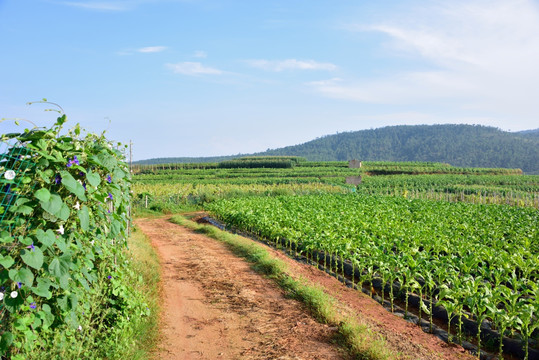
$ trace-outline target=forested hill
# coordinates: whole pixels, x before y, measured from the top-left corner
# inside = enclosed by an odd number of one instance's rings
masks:
[[[539,174],[539,130],[516,133],[507,132],[491,127],[472,125],[416,125],[414,126],[395,126],[329,135],[298,145],[267,151],[255,155],[291,155],[302,156],[312,161],[341,160],[358,159],[366,161],[431,161],[448,163],[455,166],[470,167],[493,167],[520,168],[526,173]]]
[[[328,161],[358,159],[365,161],[429,161],[449,163],[454,166],[469,167],[492,167],[519,168],[529,174],[539,174],[539,129],[512,133],[503,131],[496,128],[476,125],[421,125],[407,126],[403,125],[329,135],[301,144],[254,154],[245,154],[241,155],[286,155],[302,156],[311,161]],[[135,162],[139,164],[173,163],[178,162],[217,162],[241,156],[235,155],[209,158],[164,158],[146,160]]]

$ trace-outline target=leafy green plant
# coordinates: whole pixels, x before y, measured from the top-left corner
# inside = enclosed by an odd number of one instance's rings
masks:
[[[19,133],[2,135],[2,141],[28,150],[25,160],[36,164],[27,172],[14,174],[29,179],[16,189],[18,200],[7,210],[8,214],[1,223],[0,244],[0,353],[13,359],[39,358],[42,353],[60,351],[57,356],[64,356],[71,351],[71,356],[90,350],[95,344],[84,342],[97,337],[104,341],[126,324],[125,313],[143,317],[147,314],[147,308],[125,283],[133,277],[125,253],[129,215],[130,193],[130,175],[122,153],[101,134],[83,134],[79,124],[62,134],[67,117],[60,108],[60,116],[50,129],[36,128]],[[95,352],[105,358],[107,346]],[[58,344],[66,347],[58,351]],[[82,348],[79,344],[85,344],[89,348]]]

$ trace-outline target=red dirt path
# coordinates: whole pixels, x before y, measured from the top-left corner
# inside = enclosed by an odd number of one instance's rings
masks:
[[[155,358],[165,359],[350,359],[348,355],[334,343],[336,329],[316,322],[300,302],[283,297],[283,291],[270,280],[254,272],[248,263],[232,254],[222,243],[162,219],[137,219],[136,224],[150,239],[159,254],[162,266],[162,296],[161,343]],[[338,280],[311,266],[294,261],[282,253],[268,247],[271,254],[285,262],[293,275],[307,279],[321,286],[342,303],[341,311],[357,318],[386,339],[387,346],[399,354],[402,359],[474,359],[460,347],[448,345],[434,336],[425,333],[417,326],[409,323],[389,313],[368,296],[343,286]]]
[[[252,270],[247,262],[233,255],[222,243],[173,224],[164,219],[137,219],[136,224],[150,239],[159,254],[162,266],[162,298],[161,337],[160,345],[155,357],[159,359],[298,359],[349,359],[346,353],[332,342],[336,330],[313,320],[301,304],[294,300],[285,298],[282,291],[272,281],[261,276]]]

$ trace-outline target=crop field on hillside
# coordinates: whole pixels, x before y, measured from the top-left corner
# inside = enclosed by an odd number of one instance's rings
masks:
[[[448,332],[452,342],[474,341],[478,347],[489,346],[489,351],[502,353],[505,348],[518,347],[512,352],[521,358],[533,358],[538,355],[539,273],[539,176],[522,175],[518,169],[490,169],[456,168],[446,164],[432,163],[364,162],[360,168],[349,168],[346,162],[312,162],[300,161],[289,167],[265,167],[256,167],[258,163],[249,158],[249,168],[196,164],[138,168],[133,186],[139,206],[169,211],[184,207],[202,207],[227,225],[256,235],[278,245],[284,242],[287,247],[313,260],[321,252],[340,260],[341,267],[323,257],[325,267],[336,273],[342,273],[345,262],[353,267],[354,280],[361,285],[383,284],[376,291],[382,298],[390,301],[391,305],[400,297],[408,312],[408,297],[419,297],[419,307],[414,311],[432,324],[433,308],[444,307]],[[356,185],[346,183],[349,176],[361,181]],[[392,284],[399,284],[399,294],[394,293]],[[469,330],[469,322],[482,325]]]

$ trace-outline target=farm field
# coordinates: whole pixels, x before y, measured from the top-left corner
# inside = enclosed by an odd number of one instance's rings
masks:
[[[280,163],[273,169],[269,160],[260,168],[254,159],[244,159],[246,167],[221,167],[217,164],[194,164],[139,167],[134,177],[135,197],[140,207],[169,212],[190,208],[203,208],[226,224],[286,247],[311,260],[324,258],[317,265],[335,273],[343,273],[345,263],[352,268],[353,280],[365,286],[380,285],[375,291],[384,301],[400,301],[408,312],[408,298],[419,299],[419,316],[432,323],[432,315],[438,307],[443,307],[449,340],[456,343],[470,341],[494,354],[509,350],[518,358],[535,358],[537,354],[538,331],[539,235],[537,228],[539,221],[539,176],[525,176],[519,170],[454,168],[446,164],[364,162],[361,168],[348,168],[346,162],[316,163],[298,161],[288,166],[282,165],[288,159],[275,159]],[[346,184],[346,177],[361,176],[360,185]],[[320,251],[333,256],[337,263],[320,256]],[[392,284],[399,284],[399,289],[394,292]],[[483,324],[479,328],[468,323]]]
[[[341,285],[337,279],[304,263],[297,262],[280,251],[243,237],[222,231],[204,222],[203,211],[176,216],[150,216],[136,219],[137,227],[149,237],[155,245],[163,261],[163,290],[165,294],[163,310],[163,340],[156,357],[162,359],[183,359],[190,355],[194,358],[257,359],[280,358],[317,359],[408,359],[435,360],[474,359],[460,346],[447,347],[442,340],[423,332],[420,328],[386,311],[368,296]],[[257,274],[254,269],[267,276]]]

